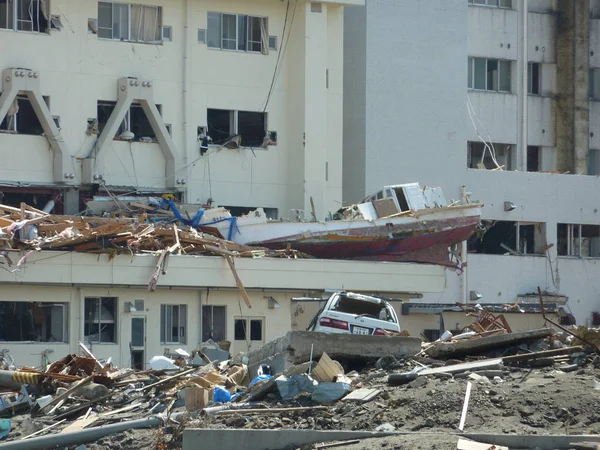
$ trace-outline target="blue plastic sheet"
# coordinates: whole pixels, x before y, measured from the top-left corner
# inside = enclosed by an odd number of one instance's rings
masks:
[[[11,421],[8,419],[1,419],[0,422],[0,439],[4,439],[10,433],[11,429]]]
[[[260,375],[253,379],[250,383],[248,387],[252,387],[255,384],[263,380],[267,380],[271,378],[271,375],[265,374],[267,375]]]
[[[227,403],[231,402],[231,393],[221,386],[215,386],[213,399],[214,403]]]

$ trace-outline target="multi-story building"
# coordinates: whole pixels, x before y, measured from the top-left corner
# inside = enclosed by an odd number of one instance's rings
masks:
[[[580,323],[592,323],[593,313],[600,310],[600,214],[597,197],[600,192],[600,26],[600,2],[587,0],[432,0],[416,2],[369,0],[365,6],[345,11],[344,100],[344,203],[356,202],[383,185],[417,181],[424,185],[442,186],[448,198],[458,199],[466,194],[483,202],[487,232],[472,239],[462,257],[469,265],[463,277],[448,277],[447,289],[439,296],[426,296],[423,301],[451,304],[459,300],[511,304],[540,287],[568,298],[566,305]]]

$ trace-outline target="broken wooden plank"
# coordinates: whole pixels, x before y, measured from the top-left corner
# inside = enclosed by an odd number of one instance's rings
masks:
[[[322,382],[332,382],[337,375],[344,374],[344,371],[341,365],[337,362],[331,359],[327,354],[328,353],[323,352],[321,357],[316,367],[312,369],[311,373],[317,381]]]
[[[93,378],[93,375],[91,375],[75,383],[65,392],[55,397],[48,403],[42,407],[39,411],[40,413],[48,409],[52,406],[53,407],[61,401],[66,399],[72,394],[80,388],[92,382]]]
[[[73,422],[63,429],[60,433],[67,433],[72,432],[79,431],[87,427],[95,422],[99,419],[98,416],[94,416],[90,417],[83,417]]]
[[[311,406],[309,407],[301,407],[279,408],[248,409],[237,409],[216,411],[215,414],[223,415],[234,414],[257,414],[274,413],[297,412],[301,411],[322,410],[326,410],[329,408],[325,406]]]
[[[355,401],[361,403],[365,403],[370,401],[374,399],[383,392],[381,389],[371,388],[361,388],[354,391],[342,399],[344,401]]]
[[[571,347],[568,347],[537,352],[504,357],[502,359],[503,364],[508,364],[525,361],[530,361],[542,358],[545,358],[555,356],[570,355],[568,354],[579,352],[583,350],[583,347],[579,346],[575,346]]]
[[[63,419],[48,426],[40,430],[24,437],[20,439],[23,440],[31,438],[56,427],[64,422],[67,419]]]
[[[463,431],[466,420],[466,416],[468,408],[472,386],[472,382],[467,382],[466,392],[460,420],[459,429],[461,431]]]
[[[150,385],[145,386],[136,390],[140,391],[144,391],[176,379],[182,377],[195,371],[196,369],[197,368],[192,368],[179,373],[172,376],[167,377],[157,382]]]
[[[235,280],[237,286],[248,308],[252,308],[249,296],[244,286],[237,273],[233,259],[231,256],[225,256],[226,261],[229,265]]]

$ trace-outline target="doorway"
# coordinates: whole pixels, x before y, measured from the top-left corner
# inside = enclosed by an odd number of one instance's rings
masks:
[[[130,343],[131,361],[131,368],[141,370],[145,370],[145,354],[146,332],[146,317],[132,317],[131,322],[131,339]]]

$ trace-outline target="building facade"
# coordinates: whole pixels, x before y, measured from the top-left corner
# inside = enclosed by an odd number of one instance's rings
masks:
[[[341,205],[342,111],[342,36],[344,7],[361,4],[364,0],[290,1],[262,0],[249,2],[238,0],[160,0],[134,3],[91,0],[13,0],[0,2],[2,94],[0,101],[0,148],[3,154],[0,176],[5,203],[26,201],[41,207],[51,198],[57,202],[57,211],[77,212],[85,209],[85,200],[97,195],[133,193],[172,193],[188,203],[215,204],[231,207],[235,213],[262,206],[274,217],[289,217],[291,210],[311,211],[311,197],[319,218]]]
[[[423,2],[399,2],[391,0],[369,0],[366,6],[345,11],[344,47],[344,203],[355,203],[383,185],[417,181],[423,185],[442,186],[448,199],[458,199],[466,195],[485,204],[483,215],[485,229],[470,241],[462,257],[469,265],[463,277],[449,276],[446,290],[440,296],[426,296],[425,302],[475,301],[512,304],[539,287],[568,297],[567,306],[581,324],[592,324],[593,313],[600,310],[600,246],[600,214],[595,194],[600,192],[598,157],[600,116],[597,89],[600,60],[599,2],[586,0],[431,0]]]

